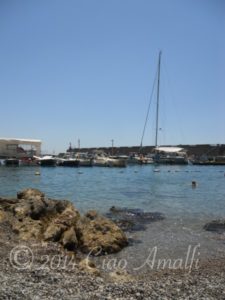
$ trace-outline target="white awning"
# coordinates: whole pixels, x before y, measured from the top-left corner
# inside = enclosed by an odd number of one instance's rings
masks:
[[[173,153],[184,151],[186,151],[182,148],[178,147],[158,147],[154,149],[154,150],[158,152]]]

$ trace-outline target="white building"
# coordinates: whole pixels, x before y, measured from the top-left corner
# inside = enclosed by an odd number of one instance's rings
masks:
[[[14,138],[0,138],[0,158],[21,158],[32,157],[33,155],[40,156],[41,152],[41,140],[20,139]]]

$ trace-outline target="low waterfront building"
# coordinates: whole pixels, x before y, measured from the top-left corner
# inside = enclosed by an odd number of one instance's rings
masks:
[[[0,138],[0,158],[18,158],[16,159],[22,158],[26,158],[33,157],[33,155],[40,156],[41,152],[41,140],[26,139],[8,138]]]

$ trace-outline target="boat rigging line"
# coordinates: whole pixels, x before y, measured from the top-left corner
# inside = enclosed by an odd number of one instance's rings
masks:
[[[149,102],[146,116],[143,130],[141,139],[140,148],[140,153],[142,148],[143,144],[143,141],[146,129],[147,124],[150,111],[150,109],[152,102],[154,92],[155,88],[156,82],[158,79],[158,67],[157,65],[157,69],[155,77],[153,84],[151,93]]]

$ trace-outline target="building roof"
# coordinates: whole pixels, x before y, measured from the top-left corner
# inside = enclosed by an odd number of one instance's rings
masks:
[[[9,143],[24,144],[37,144],[35,145],[39,144],[40,145],[42,143],[41,140],[30,139],[26,139],[10,138],[0,138],[0,143],[5,142]]]

